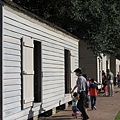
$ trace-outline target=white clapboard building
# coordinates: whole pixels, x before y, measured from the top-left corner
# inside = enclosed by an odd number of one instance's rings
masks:
[[[41,19],[37,16],[25,10],[13,3],[8,0],[0,1],[0,84],[0,120],[26,120],[30,118],[34,117],[49,110],[52,110],[59,106],[63,104],[67,105],[68,102],[71,101],[70,89],[75,85],[75,76],[73,71],[78,65],[78,39],[64,30]]]

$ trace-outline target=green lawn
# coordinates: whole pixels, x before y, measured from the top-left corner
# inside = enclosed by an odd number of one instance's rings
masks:
[[[115,119],[116,120],[120,120],[120,110],[118,114]]]

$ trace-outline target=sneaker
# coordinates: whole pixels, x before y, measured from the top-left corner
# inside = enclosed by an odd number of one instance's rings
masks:
[[[76,115],[72,113],[72,116],[74,116]]]
[[[77,115],[76,114],[72,114],[73,117],[77,118]]]
[[[97,109],[95,105],[94,107],[95,111]]]

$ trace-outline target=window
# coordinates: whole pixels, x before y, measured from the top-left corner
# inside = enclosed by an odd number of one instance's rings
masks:
[[[108,59],[106,62],[106,71],[108,68]]]
[[[65,57],[64,55],[65,61],[64,60],[65,67],[65,93],[70,93],[71,89],[71,62],[70,51],[65,49],[64,52]]]
[[[42,84],[41,82],[42,78],[42,72],[41,69],[42,69],[41,65],[42,67],[41,63],[42,59],[41,61],[41,42],[35,41],[34,42],[34,102],[41,102],[41,96],[42,92],[40,91],[42,91],[41,87],[42,89],[41,85],[42,87],[41,83]]]
[[[119,72],[120,70],[120,64],[119,66]]]

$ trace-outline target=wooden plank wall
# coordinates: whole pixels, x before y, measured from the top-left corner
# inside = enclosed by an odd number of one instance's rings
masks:
[[[95,78],[93,79],[97,80],[97,57],[95,57],[89,45],[87,45],[84,41],[80,41],[79,45],[80,47],[80,66],[83,70],[83,73],[88,75],[89,78]]]
[[[70,94],[66,95],[64,93],[65,86],[64,81],[64,49],[66,48],[69,50],[73,51],[75,54],[75,67],[78,67],[78,41],[74,38],[67,35],[66,34],[48,26],[44,23],[38,22],[40,21],[35,20],[20,12],[12,9],[7,6],[5,6],[4,15],[4,43],[3,47],[4,47],[3,51],[4,55],[3,54],[4,61],[3,65],[4,65],[3,73],[4,93],[4,116],[5,120],[11,120],[16,119],[25,120],[29,118],[34,114],[34,116],[39,114],[40,113],[48,110],[60,105],[60,100],[62,104],[71,100]],[[42,93],[43,103],[36,103],[33,108],[29,108],[24,110],[21,110],[21,60],[21,47],[20,40],[22,36],[26,36],[31,37],[35,40],[40,41],[42,44],[42,69],[43,73],[42,84],[43,85],[42,89]]]
[[[3,104],[2,103],[2,94],[3,96],[2,91],[3,88],[2,83],[3,85],[2,78],[2,48],[3,34],[3,7],[1,1],[0,2],[0,120],[2,120],[2,111],[3,113],[2,108]]]

